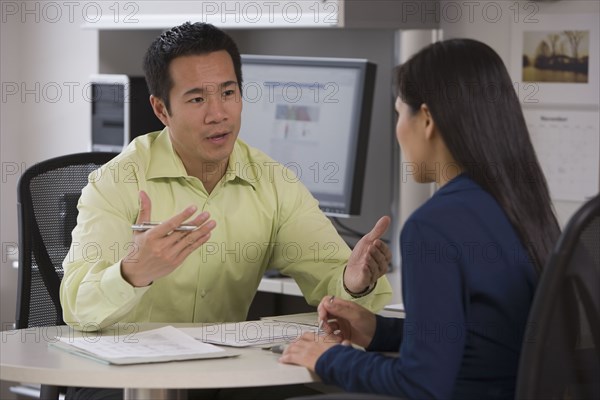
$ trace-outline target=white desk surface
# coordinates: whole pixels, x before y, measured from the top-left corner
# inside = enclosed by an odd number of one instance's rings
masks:
[[[243,348],[240,356],[231,358],[120,366],[106,365],[47,346],[58,335],[66,336],[75,334],[73,329],[63,326],[36,328],[1,332],[0,355],[0,379],[20,382],[85,387],[113,387],[139,389],[172,389],[193,388],[202,389],[286,385],[319,382],[319,378],[303,367],[282,364],[277,361],[279,356],[257,347]],[[161,324],[142,324],[141,329],[158,328]],[[194,326],[190,324],[172,324],[177,327]],[[124,334],[133,332],[130,327],[119,333]],[[97,333],[90,333],[88,337],[93,338]]]

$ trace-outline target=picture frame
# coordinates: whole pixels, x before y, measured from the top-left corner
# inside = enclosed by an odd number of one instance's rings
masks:
[[[509,69],[516,87],[520,89],[519,97],[523,105],[533,104],[550,105],[596,105],[600,104],[599,67],[599,38],[600,24],[597,15],[578,14],[568,15],[542,14],[514,24],[511,30],[511,64]]]

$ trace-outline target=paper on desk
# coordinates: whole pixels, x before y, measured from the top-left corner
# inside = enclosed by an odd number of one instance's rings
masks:
[[[268,320],[263,320],[259,321],[248,321],[236,323],[216,324],[193,328],[181,328],[182,331],[195,338],[203,342],[235,347],[244,347],[256,345],[270,345],[280,343],[287,343],[295,340],[301,336],[304,332],[315,332],[315,327],[293,323]]]
[[[104,336],[62,337],[56,342],[51,345],[73,353],[100,361],[115,364],[124,364],[171,361],[178,360],[225,357],[237,355],[210,344],[200,342],[178,329],[171,326],[119,336],[108,335]]]
[[[319,325],[317,312],[307,312],[305,313],[299,313],[295,314],[281,315],[262,317],[261,320],[268,320],[287,323],[292,323],[311,326],[316,327]]]

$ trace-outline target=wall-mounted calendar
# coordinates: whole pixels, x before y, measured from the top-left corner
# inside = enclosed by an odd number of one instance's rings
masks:
[[[600,182],[600,120],[598,111],[565,111],[530,109],[525,109],[524,114],[536,153],[549,185],[551,197],[555,200],[582,201],[595,195],[599,192]]]

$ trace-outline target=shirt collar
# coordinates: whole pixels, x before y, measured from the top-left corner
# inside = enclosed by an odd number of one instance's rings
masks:
[[[251,160],[248,154],[248,147],[238,138],[235,143],[234,148],[229,158],[228,167],[224,177],[224,182],[230,182],[235,180],[239,180],[248,184],[254,189],[256,189],[255,184],[258,180],[261,174],[261,166]]]
[[[169,132],[167,127],[160,133],[151,145],[150,154],[150,160],[147,172],[147,179],[171,178],[188,177],[184,164],[174,150],[171,142]]]
[[[147,172],[147,179],[174,178],[187,178],[188,174],[182,161],[173,148],[167,126],[157,137],[152,144],[150,151],[150,161]],[[255,189],[255,183],[259,175],[259,170],[261,166],[257,165],[251,161],[248,155],[241,146],[237,139],[234,148],[229,158],[228,167],[224,176],[224,182],[231,182],[238,179],[250,185]]]

